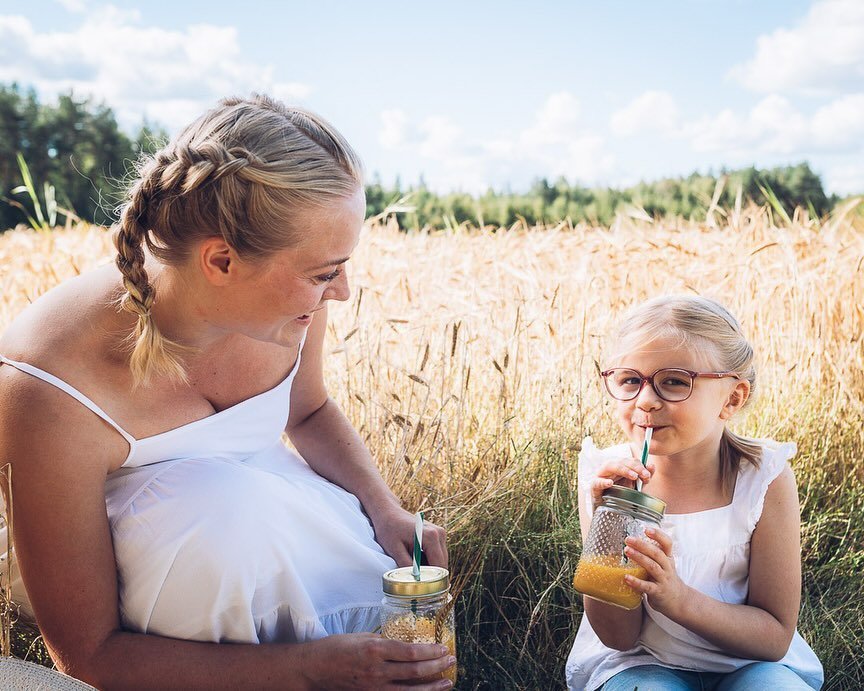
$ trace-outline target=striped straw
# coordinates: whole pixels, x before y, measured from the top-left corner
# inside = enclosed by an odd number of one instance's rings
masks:
[[[649,453],[649,447],[653,432],[653,428],[651,427],[646,428],[641,457],[641,462],[643,467],[647,466],[647,461]],[[642,480],[637,477],[636,484],[636,489],[641,492],[642,489]]]
[[[420,566],[422,545],[423,515],[422,512],[417,512],[415,516],[415,524],[413,550],[413,557],[412,574],[416,582],[421,580]]]

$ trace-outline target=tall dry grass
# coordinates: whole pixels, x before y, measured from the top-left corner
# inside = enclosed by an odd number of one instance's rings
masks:
[[[582,438],[589,433],[602,445],[618,439],[595,374],[605,348],[603,337],[621,310],[636,301],[663,293],[699,293],[719,298],[738,316],[754,344],[759,362],[758,396],[734,426],[745,434],[797,441],[800,450],[793,463],[799,482],[803,521],[804,596],[799,628],[826,665],[826,689],[864,688],[864,577],[864,228],[852,207],[821,223],[801,215],[779,228],[767,210],[750,208],[708,225],[668,219],[655,222],[620,217],[611,228],[571,226],[403,234],[387,223],[369,226],[350,266],[355,291],[348,302],[332,308],[327,376],[330,388],[379,460],[385,476],[411,510],[422,508],[449,528],[454,569],[469,575],[458,611],[463,688],[554,688],[563,686],[563,667],[581,607],[569,584],[579,547],[574,463]],[[104,230],[83,226],[48,234],[16,231],[0,236],[0,330],[25,304],[61,280],[112,257]]]

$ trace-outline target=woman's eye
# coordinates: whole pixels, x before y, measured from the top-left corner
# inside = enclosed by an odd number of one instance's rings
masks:
[[[341,267],[332,272],[318,277],[315,279],[319,282],[330,282],[336,279],[342,272]]]

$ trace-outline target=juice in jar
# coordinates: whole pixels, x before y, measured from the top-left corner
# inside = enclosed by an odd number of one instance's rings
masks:
[[[633,589],[624,582],[624,575],[630,575],[640,579],[646,579],[647,573],[643,567],[630,563],[622,563],[620,557],[609,555],[583,555],[577,566],[573,581],[573,588],[585,595],[629,610],[637,608],[642,602],[641,593]]]
[[[436,643],[434,618],[416,615],[412,613],[405,613],[388,618],[382,626],[381,631],[382,636],[389,639],[402,641],[410,643]],[[455,656],[455,632],[449,627],[445,625],[441,633],[440,643],[447,647],[450,655]],[[423,682],[444,679],[448,679],[455,684],[458,668],[454,665],[440,673],[419,679]]]

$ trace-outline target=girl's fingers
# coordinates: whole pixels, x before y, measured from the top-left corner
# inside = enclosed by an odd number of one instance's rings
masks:
[[[671,536],[661,530],[653,528],[646,528],[645,532],[648,537],[659,543],[660,547],[665,554],[670,557],[672,556],[672,552],[673,542]]]
[[[648,560],[652,563],[657,564],[662,571],[663,567],[668,561],[668,555],[659,547],[650,541],[632,537],[625,538],[626,549],[628,554],[632,553]]]
[[[627,575],[624,578],[627,585],[637,591],[650,596],[652,594],[656,592],[657,586],[655,583],[634,577],[635,576]]]
[[[651,579],[656,581],[663,573],[663,568],[655,561],[651,557],[629,546],[624,548],[625,554],[629,560],[644,568]]]

